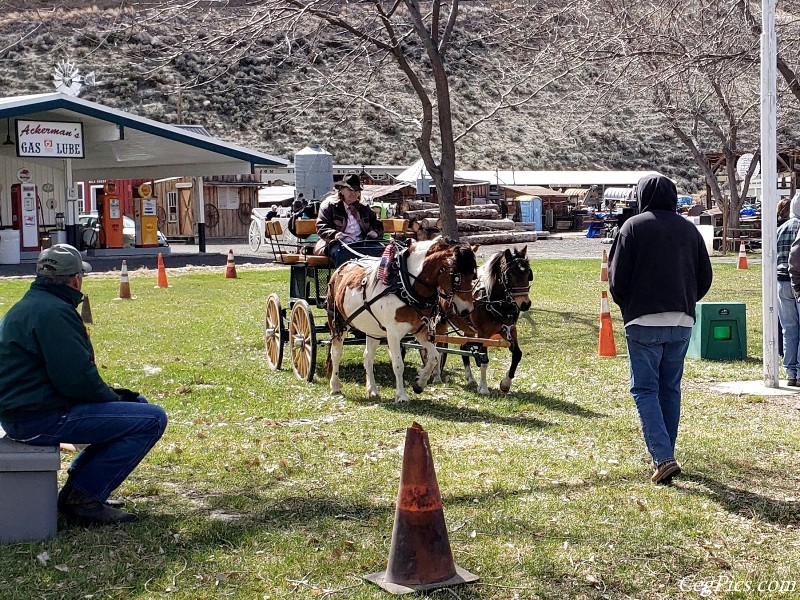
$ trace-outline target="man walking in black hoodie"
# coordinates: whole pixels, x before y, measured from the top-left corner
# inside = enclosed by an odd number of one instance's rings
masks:
[[[684,362],[695,318],[695,304],[709,291],[712,281],[712,270],[704,240],[694,225],[676,213],[677,195],[675,184],[664,176],[645,176],[637,184],[639,214],[626,220],[612,246],[609,257],[609,287],[614,302],[620,306],[625,327],[630,369],[630,390],[637,407],[647,448],[653,460],[652,482],[666,484],[682,471],[675,458],[675,445],[680,417],[681,385]]]

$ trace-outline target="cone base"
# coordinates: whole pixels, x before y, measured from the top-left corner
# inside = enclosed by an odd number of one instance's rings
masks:
[[[479,580],[479,577],[455,565],[456,575],[446,580],[434,583],[405,585],[393,583],[386,580],[386,571],[363,576],[365,580],[372,582],[391,594],[400,595],[452,586],[469,583],[473,583]]]

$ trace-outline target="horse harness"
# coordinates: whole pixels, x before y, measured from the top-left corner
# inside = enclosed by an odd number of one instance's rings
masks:
[[[372,305],[389,294],[393,294],[407,305],[416,310],[420,316],[421,324],[412,334],[417,334],[427,327],[430,337],[434,332],[437,324],[444,314],[439,301],[441,297],[445,302],[445,306],[449,306],[455,289],[459,288],[463,280],[463,274],[454,270],[451,273],[451,291],[447,294],[441,294],[436,287],[433,288],[408,272],[408,247],[404,245],[393,242],[395,246],[395,255],[389,267],[389,278],[383,291],[371,299],[367,298],[367,289],[369,281],[369,275],[365,276],[361,282],[362,295],[364,302],[356,311],[345,320],[344,329],[359,315],[365,311],[369,313],[383,332],[387,330],[372,311]],[[427,296],[422,296],[414,291],[414,281],[434,292]],[[430,315],[423,314],[430,310]]]

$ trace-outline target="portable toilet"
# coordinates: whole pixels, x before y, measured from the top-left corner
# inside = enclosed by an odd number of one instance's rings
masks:
[[[531,223],[535,224],[536,231],[542,231],[542,201],[540,197],[526,195],[515,198],[520,205],[521,223]]]

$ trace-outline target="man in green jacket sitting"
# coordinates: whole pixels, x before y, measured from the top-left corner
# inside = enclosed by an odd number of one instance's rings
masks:
[[[76,309],[83,300],[81,289],[84,275],[91,269],[75,248],[66,244],[57,244],[41,252],[36,267],[37,276],[24,297],[9,310],[0,322],[0,424],[10,439],[33,445],[88,444],[72,462],[66,483],[58,496],[58,510],[68,519],[76,522],[105,524],[135,521],[137,516],[114,507],[107,502],[109,496],[133,470],[161,437],[167,425],[167,415],[161,407],[149,403],[137,392],[109,387],[102,379],[95,364],[94,351],[85,327]]]

